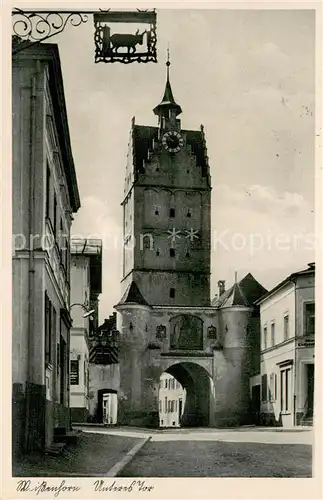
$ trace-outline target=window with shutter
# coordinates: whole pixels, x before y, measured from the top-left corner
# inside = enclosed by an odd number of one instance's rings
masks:
[[[267,374],[264,374],[262,377],[261,389],[262,393],[262,401],[265,402],[267,401],[267,395],[268,391],[267,386]]]

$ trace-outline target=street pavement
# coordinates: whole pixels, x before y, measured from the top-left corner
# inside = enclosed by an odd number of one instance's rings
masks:
[[[124,427],[109,428],[98,425],[72,426],[82,431],[76,444],[70,446],[60,457],[30,457],[13,466],[13,476],[46,477],[94,477],[98,476],[139,477],[311,477],[313,433],[312,429],[303,430],[247,427],[235,429],[168,429],[160,430]],[[150,437],[149,441],[140,449],[140,443]],[[132,452],[139,448],[138,454]],[[131,461],[126,459],[131,455]]]
[[[284,430],[272,428],[205,429],[176,429],[154,430],[127,428],[83,428],[84,433],[115,435],[141,438],[151,436],[150,440],[118,475],[122,477],[312,477],[312,453],[313,433],[312,429],[292,429]]]
[[[119,462],[123,459],[128,452],[142,440],[138,435],[134,437],[122,435],[115,435],[91,433],[82,433],[78,436],[76,444],[69,445],[62,455],[56,457],[39,455],[33,455],[13,464],[13,477],[83,477],[106,476],[111,469]]]

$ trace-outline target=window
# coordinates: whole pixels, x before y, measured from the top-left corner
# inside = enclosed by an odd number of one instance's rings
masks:
[[[79,385],[79,361],[77,360],[71,360],[70,371],[70,384],[73,385]]]
[[[274,346],[275,344],[275,323],[273,323],[275,322],[271,323],[271,345]]]
[[[306,304],[305,305],[305,335],[311,335],[315,333],[315,304],[313,303],[308,303]]]
[[[187,216],[189,218],[191,218],[191,211],[192,210],[188,209]]]
[[[265,402],[267,401],[267,391],[268,393],[267,386],[267,376],[265,373],[262,377],[261,387],[262,395],[262,401]]]
[[[155,215],[159,215],[159,211],[158,207],[155,207]]]
[[[53,212],[54,210],[53,217],[53,225],[54,235],[56,239],[57,233],[57,200],[56,195],[54,192],[54,197]]]
[[[47,219],[50,215],[50,170],[49,165],[47,162],[46,179],[46,217]]]
[[[270,374],[269,391],[269,401],[275,401],[276,399],[276,375],[273,373]]]
[[[170,257],[175,257],[175,249],[174,248],[170,248]]]
[[[60,226],[59,243],[60,255],[61,263],[64,264],[65,254],[65,244],[63,236],[63,222],[61,218],[60,221]]]
[[[263,334],[264,332],[264,349],[267,349],[267,344],[268,340],[267,335],[267,327],[264,327]]]
[[[162,410],[162,402],[163,401],[159,400],[159,412],[163,411]]]
[[[188,250],[185,255],[187,258],[190,257],[190,254]]]
[[[45,293],[45,364],[47,365],[51,363],[52,359],[51,351],[52,333],[52,310],[51,303],[46,292]]]
[[[168,381],[169,380],[165,379],[165,388],[169,387],[168,386]]]
[[[175,208],[170,208],[169,215],[169,217],[174,218],[175,216]]]
[[[159,256],[160,254],[160,250],[158,249],[156,249],[156,256]]]
[[[289,337],[289,315],[285,315],[284,318],[284,340],[287,340]]]
[[[169,294],[170,298],[175,298],[175,288],[170,288],[170,296]]]
[[[166,414],[168,410],[167,403],[167,397],[165,397],[165,412]]]
[[[287,368],[289,369],[282,370],[280,373],[280,384],[281,406],[281,411],[284,412],[290,412],[291,410],[291,404],[290,400],[291,394],[291,368]]]

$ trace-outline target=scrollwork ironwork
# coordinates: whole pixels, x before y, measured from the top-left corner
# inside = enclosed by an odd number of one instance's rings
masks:
[[[29,42],[29,45],[42,42],[62,32],[69,22],[74,28],[88,21],[88,14],[77,12],[50,12],[46,13],[40,12],[26,12],[16,8],[12,13],[12,26],[14,38],[15,41],[21,43],[16,43],[13,49],[14,54],[23,50],[26,44],[22,42]]]

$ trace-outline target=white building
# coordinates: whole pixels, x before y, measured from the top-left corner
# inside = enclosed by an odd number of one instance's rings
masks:
[[[69,429],[70,423],[69,398],[69,351],[71,319],[69,314],[70,298],[70,259],[69,244],[72,215],[81,207],[72,152],[65,104],[63,82],[58,47],[54,44],[27,45],[22,51],[13,56],[12,79],[12,110],[13,140],[12,179],[13,249],[13,327],[12,336],[13,454],[51,446],[56,430]]]
[[[86,422],[88,418],[90,405],[89,396],[89,340],[92,333],[96,330],[98,322],[98,296],[102,290],[102,241],[95,239],[72,239],[71,244],[71,315],[73,322],[71,330],[70,361],[70,402],[72,421],[77,422]]]
[[[290,275],[259,300],[261,321],[261,422],[285,426],[312,424],[314,405],[314,355],[315,333],[315,264],[309,264],[307,269]]]
[[[183,414],[186,396],[186,391],[176,379],[166,372],[165,372],[160,376],[159,399],[159,415],[160,427],[180,427],[180,418]]]

